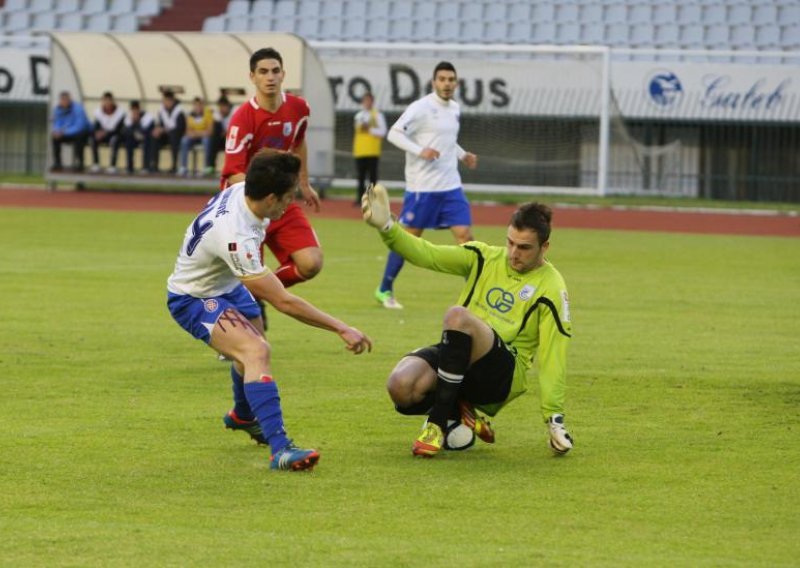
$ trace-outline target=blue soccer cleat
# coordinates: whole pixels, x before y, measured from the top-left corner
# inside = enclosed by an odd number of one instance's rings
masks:
[[[239,430],[246,432],[257,444],[266,445],[267,442],[263,435],[262,429],[257,420],[244,420],[238,417],[234,411],[235,410],[230,410],[223,418],[226,429]]]
[[[319,460],[320,456],[318,451],[311,449],[300,449],[291,442],[272,456],[270,462],[270,468],[274,470],[285,470],[292,471],[311,470]]]

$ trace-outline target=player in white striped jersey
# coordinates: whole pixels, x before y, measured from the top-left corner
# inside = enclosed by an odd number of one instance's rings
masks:
[[[264,149],[251,160],[244,183],[238,183],[215,195],[188,228],[173,272],[168,281],[168,307],[173,317],[186,331],[234,361],[231,371],[234,381],[234,408],[227,416],[228,427],[245,431],[253,438],[271,447],[271,469],[296,470],[313,468],[319,458],[318,451],[297,448],[285,433],[277,386],[272,375],[270,347],[263,335],[263,324],[256,298],[269,302],[275,309],[311,326],[334,332],[345,342],[347,349],[357,354],[371,349],[371,341],[367,336],[287,291],[275,275],[262,265],[259,252],[264,233],[271,220],[279,219],[292,200],[299,180],[300,159],[293,154]]]

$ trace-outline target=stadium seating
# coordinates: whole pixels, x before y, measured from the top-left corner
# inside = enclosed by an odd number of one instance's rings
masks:
[[[51,30],[107,32],[111,31],[130,32],[137,31],[153,17],[159,15],[164,8],[171,5],[171,0],[7,0],[0,10],[0,33],[21,34],[28,34],[34,31],[47,31]],[[246,10],[250,10],[248,0],[243,0]]]
[[[766,50],[791,50],[800,48],[800,0],[613,0],[296,0],[228,0],[224,10],[208,18],[198,27],[207,32],[238,31],[282,31],[296,33],[310,40],[331,41],[360,41],[541,44],[582,44],[645,48]],[[0,11],[0,33],[23,34],[36,30],[137,31],[176,0],[6,0]]]

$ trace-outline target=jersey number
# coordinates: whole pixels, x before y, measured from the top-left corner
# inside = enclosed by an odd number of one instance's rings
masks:
[[[187,256],[192,256],[200,242],[204,234],[213,227],[213,221],[203,221],[204,217],[208,215],[215,206],[218,200],[222,195],[222,191],[210,200],[206,206],[197,217],[191,225],[192,234],[187,243],[186,250]]]

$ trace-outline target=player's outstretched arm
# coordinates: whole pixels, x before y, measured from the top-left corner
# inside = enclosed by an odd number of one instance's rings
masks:
[[[371,351],[372,342],[365,334],[328,314],[322,311],[303,299],[288,292],[274,274],[270,273],[258,278],[243,280],[245,287],[257,298],[268,302],[279,311],[288,315],[308,325],[321,328],[335,333],[346,343],[347,349],[357,354],[367,351]]]

